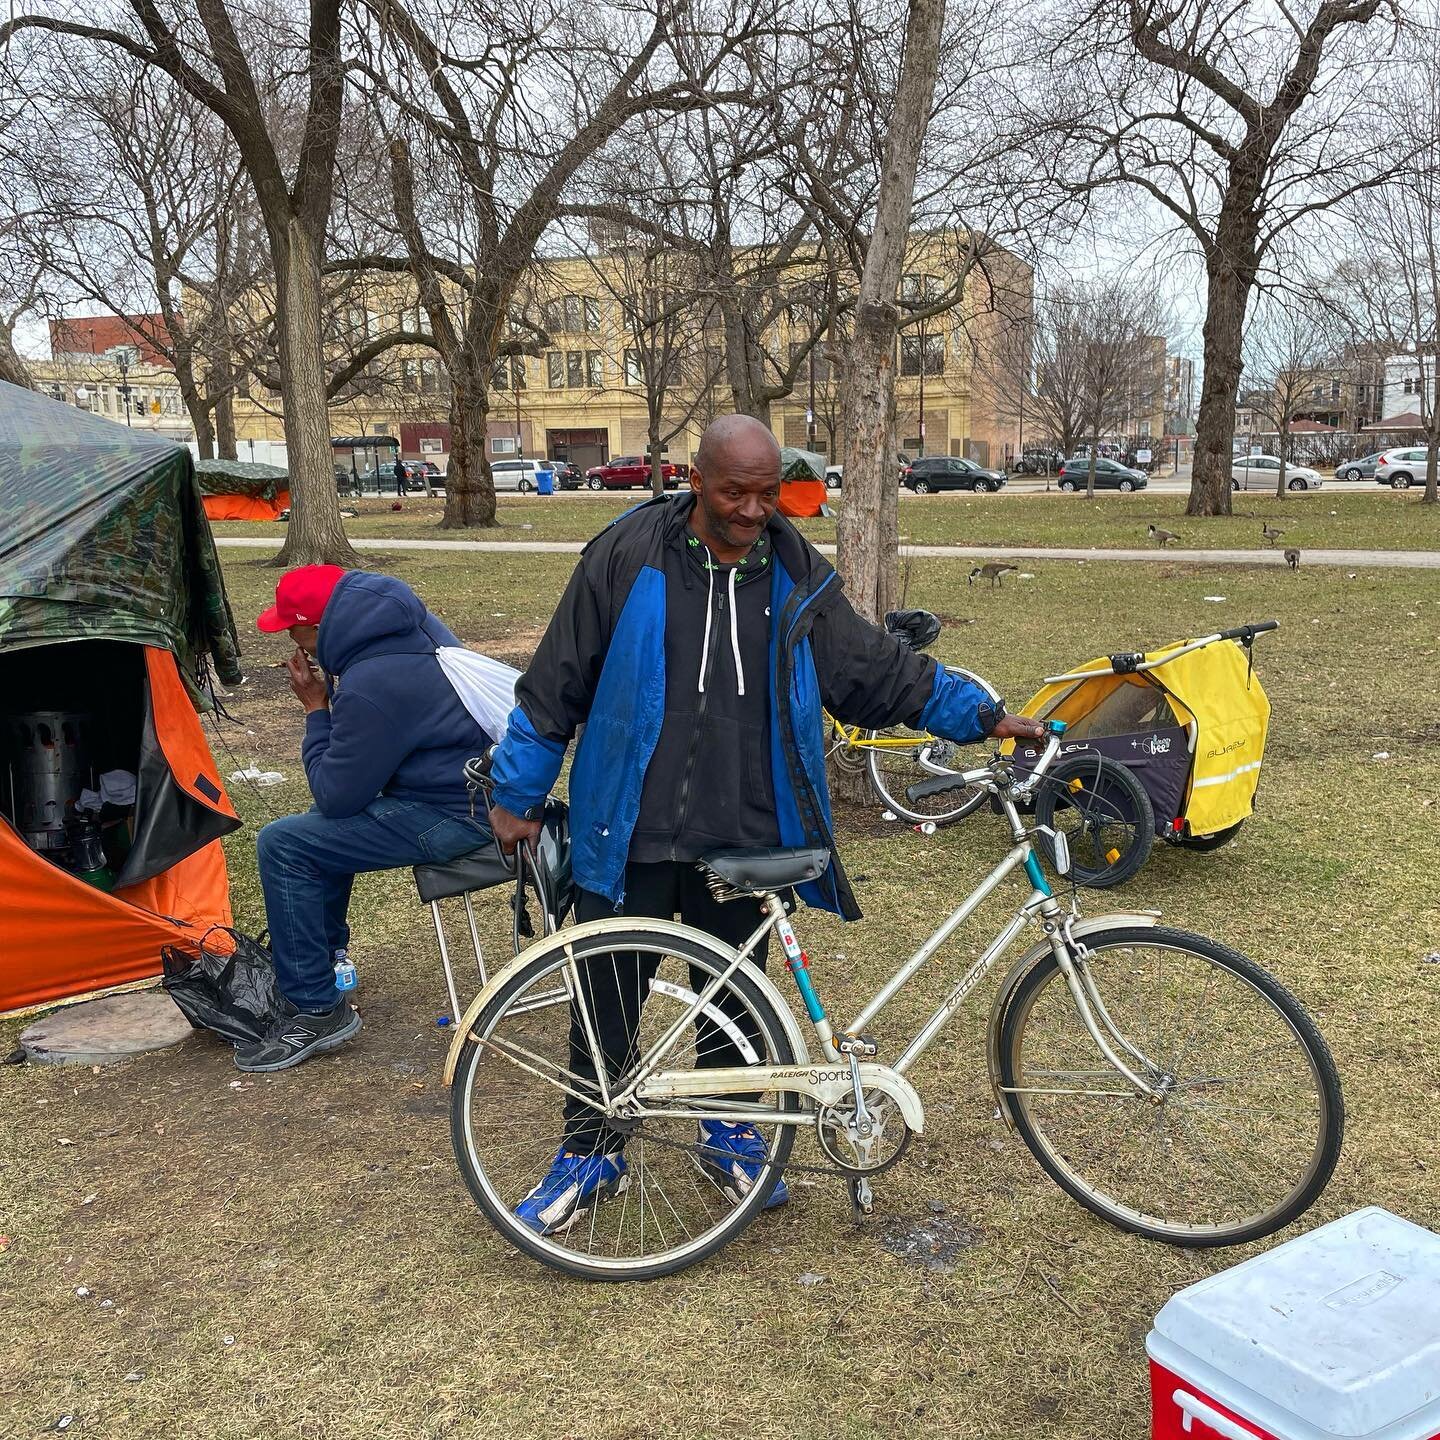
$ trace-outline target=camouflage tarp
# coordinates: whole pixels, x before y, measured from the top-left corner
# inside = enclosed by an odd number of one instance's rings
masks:
[[[85,638],[111,639],[165,648],[175,653],[184,675],[194,677],[198,660],[210,654],[224,683],[240,680],[238,640],[189,451],[169,441],[83,412],[24,389],[0,382],[0,651]]]
[[[781,480],[825,480],[826,461],[823,455],[800,448],[787,446],[781,448]]]
[[[233,460],[203,459],[195,462],[195,473],[202,495],[250,495],[273,503],[278,492],[288,488],[288,471],[281,467],[262,463]]]

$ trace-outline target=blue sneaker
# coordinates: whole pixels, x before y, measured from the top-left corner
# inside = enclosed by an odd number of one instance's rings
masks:
[[[624,1190],[628,1183],[627,1165],[622,1154],[584,1156],[568,1154],[562,1147],[545,1177],[516,1207],[515,1214],[528,1227],[543,1236],[563,1232],[589,1211],[592,1202],[598,1203]]]
[[[731,1124],[717,1120],[700,1120],[699,1127],[701,1149],[695,1158],[702,1172],[713,1178],[731,1201],[738,1205],[755,1184],[770,1155],[765,1142],[752,1126]],[[788,1190],[783,1175],[777,1181],[764,1208],[771,1209],[788,1202]]]

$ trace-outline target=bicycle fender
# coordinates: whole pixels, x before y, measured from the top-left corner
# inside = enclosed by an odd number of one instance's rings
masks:
[[[734,953],[732,949],[705,932],[673,922],[640,917],[610,917],[573,926],[537,940],[489,980],[467,1008],[458,1025],[447,1058],[443,1077],[446,1088],[452,1085],[460,1053],[481,1010],[523,967],[538,959],[565,950],[567,946],[596,934],[640,928],[692,941],[719,959],[728,960]],[[765,972],[747,960],[738,968],[754,983],[778,1014],[798,1065],[809,1064],[808,1047],[790,1006]]]
[[[1014,992],[1025,976],[1035,965],[1054,953],[1049,939],[1035,944],[1015,961],[996,991],[987,1028],[987,1061],[991,1086],[1001,1116],[1013,1134],[1016,1128],[1011,1110],[1011,1098],[1001,1089],[999,1075],[999,1054],[1001,1030]],[[1102,930],[1117,928],[1154,927],[1161,917],[1158,911],[1112,913],[1073,921],[1070,933],[1079,939]]]

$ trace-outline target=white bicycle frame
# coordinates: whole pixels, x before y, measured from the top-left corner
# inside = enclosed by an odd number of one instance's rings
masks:
[[[690,1002],[614,1087],[606,1084],[603,1064],[595,1066],[605,1112],[628,1117],[721,1118],[793,1125],[814,1124],[814,1110],[786,1109],[751,1101],[721,1101],[719,1097],[771,1090],[804,1096],[819,1106],[832,1105],[864,1092],[889,1096],[912,1131],[923,1132],[923,1105],[905,1075],[1028,924],[1039,922],[1046,940],[1025,958],[1031,963],[1052,952],[1084,1025],[1101,1055],[1130,1089],[1063,1092],[1160,1099],[1158,1089],[1122,1057],[1155,1074],[1158,1068],[1118,1032],[1097,992],[1079,931],[1101,928],[1098,920],[1076,926],[1077,917],[1062,910],[1044,878],[1015,803],[1037,784],[1059,750],[1062,736],[1054,732],[1040,761],[1025,781],[1016,783],[992,767],[957,774],[957,785],[981,785],[997,798],[1015,837],[1012,849],[868,1002],[841,1036],[843,1042],[858,1036],[1011,873],[1023,866],[1032,886],[1027,898],[922,1026],[892,1065],[882,1065],[842,1051],[808,975],[808,962],[795,937],[781,899],[773,893],[763,895],[764,920],[697,995],[679,991]],[[661,1068],[669,1050],[751,955],[772,927],[778,933],[825,1059],[823,1064],[741,1066],[671,1071]],[[1154,924],[1154,916],[1105,917],[1103,923]],[[571,956],[569,983],[579,994],[578,966]],[[695,1101],[690,1110],[667,1102],[652,1110],[652,1102]],[[1023,961],[1012,974],[1012,981],[1030,967]],[[634,927],[617,920],[616,929]]]

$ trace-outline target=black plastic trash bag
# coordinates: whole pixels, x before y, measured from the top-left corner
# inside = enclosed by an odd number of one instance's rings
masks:
[[[284,1013],[271,955],[259,942],[228,927],[221,932],[230,936],[235,948],[231,954],[218,954],[207,947],[210,931],[202,941],[198,957],[171,947],[162,949],[163,986],[194,1028],[211,1030],[237,1045],[262,1040]]]

